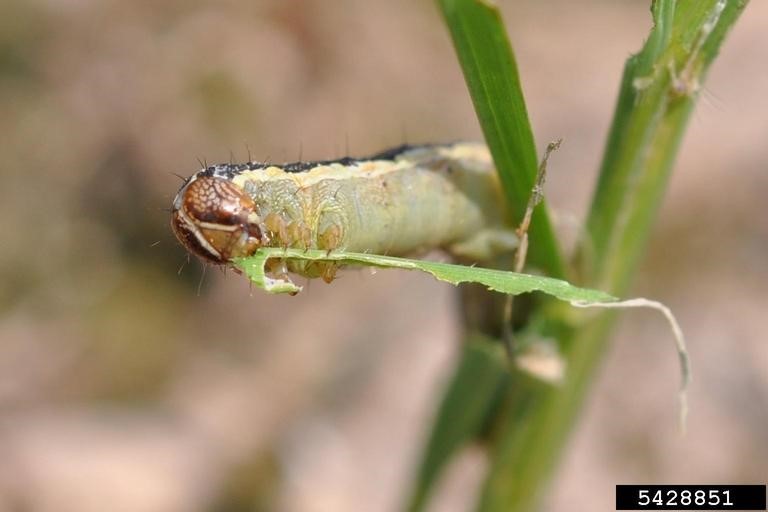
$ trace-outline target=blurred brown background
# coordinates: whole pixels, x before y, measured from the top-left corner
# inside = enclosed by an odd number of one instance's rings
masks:
[[[201,160],[331,158],[348,153],[359,155],[401,143],[481,138],[446,31],[432,1],[274,0],[231,1],[4,0],[0,5],[0,234],[0,511],[391,511],[404,499],[435,404],[456,355],[458,336],[454,290],[423,276],[392,271],[346,271],[331,287],[315,281],[298,297],[267,296],[250,288],[243,278],[191,263],[169,233],[167,207],[181,182],[171,173],[192,174]],[[757,0],[748,7],[714,65],[693,118],[634,294],[665,300],[677,314],[689,338],[695,373],[687,438],[680,438],[676,422],[677,365],[666,326],[655,313],[624,313],[613,347],[546,501],[546,510],[612,510],[614,483],[758,483],[768,478],[768,349],[765,332],[768,291],[768,101],[768,4]],[[539,146],[563,136],[564,146],[552,159],[547,193],[563,232],[572,234],[585,214],[625,59],[640,47],[651,23],[647,2],[503,2]],[[471,450],[451,470],[432,510],[466,511],[485,461]]]

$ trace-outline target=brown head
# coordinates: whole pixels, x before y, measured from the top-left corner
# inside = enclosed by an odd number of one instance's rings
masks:
[[[179,191],[173,203],[171,225],[176,237],[188,251],[210,262],[218,264],[227,264],[232,258],[247,256],[256,251],[264,241],[264,231],[260,225],[260,221],[255,209],[255,203],[241,188],[224,178],[201,175],[190,179]]]

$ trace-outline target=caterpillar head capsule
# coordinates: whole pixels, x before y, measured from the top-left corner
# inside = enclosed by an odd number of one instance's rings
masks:
[[[232,258],[248,256],[253,253],[266,242],[259,218],[256,212],[254,201],[237,186],[228,180],[220,177],[201,176],[192,178],[184,184],[177,194],[172,207],[171,226],[177,238],[187,250],[209,262],[217,264],[227,264]]]

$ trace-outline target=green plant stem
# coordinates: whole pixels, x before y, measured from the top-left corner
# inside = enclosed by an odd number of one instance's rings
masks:
[[[619,296],[625,295],[641,257],[687,122],[705,75],[725,36],[747,4],[746,0],[719,1],[715,0],[660,0],[653,3],[654,28],[642,51],[628,60],[597,187],[587,223],[591,247],[583,248],[582,254],[592,256],[585,283]],[[612,313],[589,314],[559,338],[567,363],[567,376],[562,385],[556,388],[515,378],[510,385],[521,388],[509,399],[507,413],[501,418],[492,459],[492,465],[481,499],[480,510],[509,512],[534,510],[571,430],[603,354],[614,318]]]
[[[500,176],[508,206],[497,205],[510,213],[509,226],[518,226],[523,217],[537,174],[538,158],[515,59],[499,10],[492,2],[475,0],[436,0],[448,28],[485,138]],[[479,435],[480,426],[487,422],[498,402],[498,395],[489,400],[489,382],[495,382],[491,376],[504,374],[507,363],[501,353],[479,349],[486,341],[472,341],[479,333],[492,334],[501,318],[503,296],[488,296],[487,292],[476,287],[462,289],[468,333],[457,368],[440,406],[421,465],[416,476],[407,509],[415,512],[423,509],[430,493],[447,462],[465,445]],[[528,261],[552,277],[565,278],[566,270],[544,203],[534,211],[529,235],[530,249]],[[490,385],[502,395],[507,384]],[[475,378],[476,373],[489,376],[482,379]],[[496,262],[499,268],[504,268],[504,262]],[[505,268],[511,268],[512,261],[508,261]]]

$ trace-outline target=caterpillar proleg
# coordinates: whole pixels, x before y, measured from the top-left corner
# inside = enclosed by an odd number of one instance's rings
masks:
[[[212,165],[202,169],[185,181],[173,202],[171,224],[178,239],[190,252],[211,263],[226,264],[235,258],[251,255],[261,247],[281,247],[321,249],[403,256],[440,248],[467,262],[483,262],[514,250],[518,242],[513,229],[505,224],[506,214],[500,186],[487,148],[483,144],[458,143],[442,145],[402,146],[364,158],[343,158],[339,160],[289,163],[281,165],[257,162]],[[322,277],[330,283],[336,270],[332,263],[299,261],[289,261],[287,267],[281,262],[273,271],[283,274],[287,271],[309,277]]]

